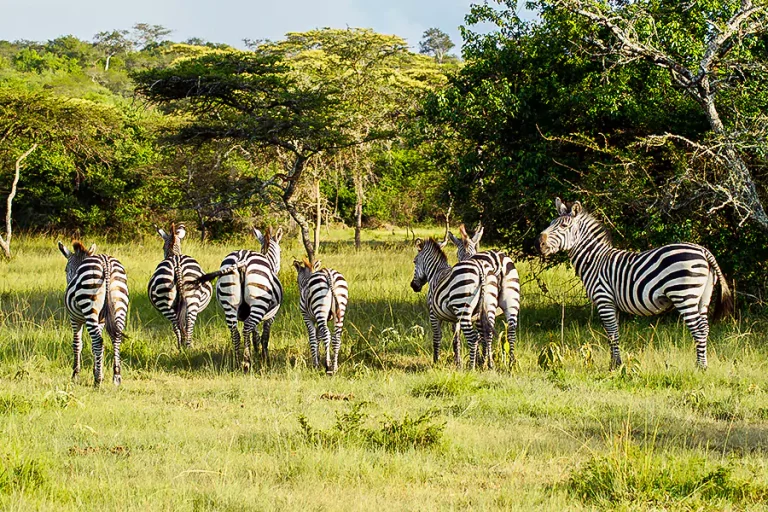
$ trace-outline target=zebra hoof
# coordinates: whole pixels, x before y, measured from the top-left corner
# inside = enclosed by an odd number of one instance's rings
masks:
[[[120,386],[122,381],[121,375],[118,374],[113,376],[113,384],[116,386]]]

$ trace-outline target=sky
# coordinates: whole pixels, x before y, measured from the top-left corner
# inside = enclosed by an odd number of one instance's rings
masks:
[[[415,51],[423,33],[429,27],[437,27],[449,34],[459,50],[462,43],[458,26],[462,24],[473,0],[221,0],[121,0],[0,0],[0,40],[14,40],[21,39],[44,41],[70,34],[89,41],[97,32],[115,29],[127,29],[139,22],[162,25],[173,30],[170,38],[179,42],[194,37],[241,47],[243,38],[256,39],[279,39],[286,33],[325,27],[341,28],[354,27],[372,28],[378,32],[398,35],[405,38]]]

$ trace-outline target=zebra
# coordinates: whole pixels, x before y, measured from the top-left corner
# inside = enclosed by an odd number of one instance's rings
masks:
[[[734,307],[732,295],[725,278],[712,253],[704,247],[688,243],[677,243],[638,253],[613,248],[606,228],[577,201],[569,207],[556,197],[555,204],[558,215],[537,239],[536,245],[543,256],[548,256],[563,250],[567,251],[576,272],[583,282],[588,296],[595,306],[610,341],[611,369],[619,367],[622,363],[619,351],[618,311],[645,316],[656,315],[674,308],[680,313],[696,344],[697,364],[700,369],[707,368],[708,308],[715,284],[720,283],[720,296],[715,308],[715,319],[732,314]]]
[[[225,313],[226,322],[230,331],[236,359],[242,363],[243,371],[247,373],[250,369],[250,342],[253,337],[253,351],[257,351],[257,326],[263,322],[262,334],[260,338],[262,362],[268,363],[268,345],[271,326],[283,300],[283,289],[278,277],[281,261],[281,253],[279,244],[283,234],[282,227],[273,235],[268,227],[265,234],[254,228],[253,233],[262,245],[261,252],[246,250],[237,250],[226,256],[221,265],[220,270],[200,277],[196,283],[206,282],[218,277],[216,290],[218,301]],[[238,328],[238,321],[244,322],[242,338],[244,346],[241,351],[241,338]]]
[[[491,344],[497,304],[497,280],[493,273],[487,271],[479,261],[471,260],[460,262],[451,267],[442,248],[448,242],[439,243],[433,239],[423,240],[419,238],[415,241],[418,252],[414,260],[414,274],[410,288],[419,293],[425,284],[429,284],[428,300],[430,322],[433,335],[433,362],[438,363],[442,336],[441,321],[447,321],[459,325],[467,341],[470,353],[470,368],[474,370],[477,360],[478,334],[474,324],[479,323],[486,361],[492,366]],[[453,346],[455,364],[460,367],[459,340],[455,336]]]
[[[494,273],[498,281],[499,291],[498,304],[503,312],[507,323],[508,359],[510,365],[514,365],[516,361],[514,351],[520,307],[520,282],[518,272],[512,259],[503,252],[493,250],[478,252],[484,229],[479,223],[472,237],[469,236],[464,225],[462,223],[459,228],[461,240],[448,231],[448,235],[457,248],[458,261],[465,261],[471,258],[481,262]]]
[[[95,243],[87,250],[80,241],[74,240],[72,252],[59,241],[58,248],[67,259],[65,302],[73,332],[73,346],[74,358],[72,379],[77,381],[81,368],[82,332],[84,324],[91,338],[94,361],[94,383],[98,388],[103,380],[103,362],[104,352],[102,332],[105,328],[113,344],[113,385],[121,385],[121,371],[120,348],[128,310],[129,297],[126,272],[122,264],[116,259],[110,256],[96,253]]]
[[[310,348],[313,364],[316,369],[319,365],[318,337],[324,343],[326,355],[326,374],[331,375],[335,374],[338,368],[338,359],[345,314],[348,301],[348,286],[347,282],[341,273],[332,269],[322,269],[320,260],[313,263],[305,259],[302,261],[294,260],[293,264],[296,270],[300,297],[299,304],[302,315],[308,331]],[[332,337],[328,327],[328,321],[334,319],[334,332]],[[331,347],[333,352],[331,357]]]
[[[195,285],[195,281],[205,273],[195,259],[181,253],[181,240],[185,237],[186,231],[183,223],[176,225],[172,223],[168,233],[155,225],[156,231],[164,241],[164,259],[158,264],[148,284],[148,292],[149,300],[156,309],[171,322],[177,342],[177,347],[181,350],[182,342],[186,348],[191,347],[194,327],[198,314],[208,306],[212,296],[212,286],[210,282],[205,282]]]

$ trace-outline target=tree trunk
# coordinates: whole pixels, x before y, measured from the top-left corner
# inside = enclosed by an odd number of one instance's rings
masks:
[[[320,233],[322,222],[322,211],[321,202],[320,185],[320,181],[318,178],[315,183],[316,203],[315,227],[314,236],[314,247],[313,247],[315,255],[319,253],[320,245]]]
[[[104,70],[105,72],[109,70],[110,61],[112,56],[112,54],[108,54],[105,63],[105,68]]]
[[[314,261],[314,250],[310,234],[309,224],[305,216],[298,210],[293,195],[296,189],[297,184],[306,165],[308,157],[301,155],[297,155],[289,174],[286,178],[286,186],[282,198],[287,210],[300,229],[302,243],[310,261]]]
[[[11,253],[10,248],[12,236],[12,203],[17,191],[17,187],[20,177],[20,170],[23,160],[37,148],[38,144],[36,142],[32,147],[25,152],[16,160],[14,177],[7,201],[6,220],[6,226],[5,239],[0,235],[0,248],[2,248],[4,254],[7,259],[11,259]]]
[[[359,174],[358,170],[354,178],[354,182],[356,195],[355,214],[355,248],[359,250],[361,246],[362,210],[364,193],[362,180],[364,179]]]

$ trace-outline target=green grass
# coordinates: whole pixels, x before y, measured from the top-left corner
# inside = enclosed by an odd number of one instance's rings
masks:
[[[299,312],[291,258],[301,254],[296,242],[284,243],[282,280],[287,295],[272,331],[272,365],[245,375],[233,370],[230,342],[219,307],[213,303],[200,317],[193,350],[178,352],[169,324],[148,304],[145,286],[162,253],[161,240],[150,237],[127,245],[98,244],[126,265],[131,293],[131,314],[123,350],[123,386],[114,388],[108,375],[101,389],[93,389],[91,349],[85,349],[80,383],[71,383],[71,334],[63,307],[64,261],[51,237],[15,238],[13,262],[0,264],[0,510],[252,510],[505,509],[588,510],[593,509],[766,510],[768,488],[768,322],[757,316],[712,325],[709,371],[697,372],[692,341],[683,324],[673,315],[653,319],[621,318],[623,369],[608,372],[609,356],[601,327],[569,268],[559,267],[542,273],[548,293],[529,280],[531,269],[522,263],[523,299],[516,368],[476,372],[453,371],[447,330],[441,364],[432,368],[425,296],[409,290],[414,251],[402,232],[365,232],[369,243],[358,253],[351,248],[351,234],[333,231],[320,259],[342,272],[350,283],[350,300],[339,374],[333,378],[307,367],[308,343]],[[257,246],[253,240],[204,245],[188,240],[184,249],[211,270],[233,248]]]

